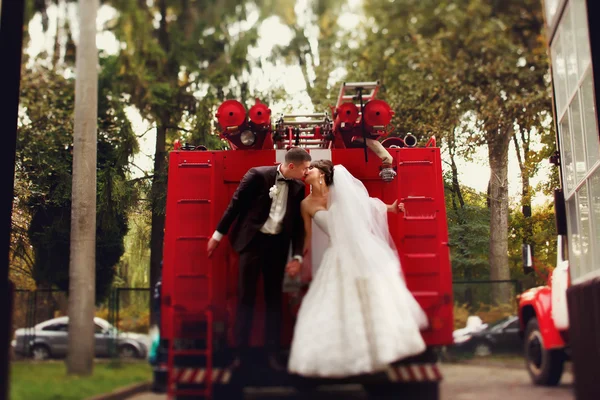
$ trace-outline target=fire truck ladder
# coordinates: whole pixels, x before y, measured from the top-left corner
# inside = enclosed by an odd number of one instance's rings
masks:
[[[340,91],[336,105],[336,108],[342,104],[348,102],[352,102],[358,106],[360,111],[360,104],[359,93],[361,96],[364,104],[375,98],[380,86],[379,81],[374,81],[372,82],[344,82],[341,86]]]
[[[190,280],[199,282],[204,280],[208,295],[201,301],[194,301],[191,307],[189,297],[185,300],[181,297],[182,291],[175,289],[172,296],[173,336],[169,342],[168,357],[167,399],[174,399],[178,396],[188,396],[192,398],[212,399],[213,393],[213,314],[212,310],[213,296],[212,274],[213,270],[212,262],[207,256],[203,263],[204,267],[201,271],[194,271],[190,273],[175,273],[175,283]],[[185,173],[185,169],[202,169],[202,173],[210,174],[208,198],[190,199],[178,199],[178,205],[191,203],[203,208],[209,207],[209,226],[213,226],[214,174],[212,160],[200,163],[179,163],[180,174]],[[178,236],[176,241],[197,241],[204,250],[209,237],[203,236]],[[181,360],[188,357],[203,360],[202,369],[196,368],[185,368]],[[196,374],[191,380],[195,385],[191,388],[179,388],[184,374],[191,372]],[[194,344],[191,349],[183,346],[182,340],[193,340]],[[190,382],[190,378],[183,381]]]
[[[288,146],[299,146],[307,148],[324,148],[328,145],[326,143],[332,139],[329,135],[331,133],[332,123],[328,113],[308,113],[304,114],[283,114],[277,123],[285,129],[285,136]]]

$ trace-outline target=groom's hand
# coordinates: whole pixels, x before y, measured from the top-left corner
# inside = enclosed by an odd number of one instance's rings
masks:
[[[301,263],[298,260],[294,259],[296,260],[292,260],[287,264],[286,269],[287,274],[291,277],[293,277],[297,275],[300,271],[301,267]]]
[[[218,247],[219,243],[219,241],[213,238],[211,238],[208,242],[207,247],[207,251],[209,259],[210,258],[215,249]]]

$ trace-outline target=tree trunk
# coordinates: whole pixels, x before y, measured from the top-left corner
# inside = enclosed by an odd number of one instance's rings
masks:
[[[70,257],[69,284],[69,334],[67,368],[68,374],[89,375],[93,372],[94,342],[95,264],[96,230],[96,188],[97,142],[98,69],[98,57],[96,43],[96,19],[99,0],[79,0],[79,16],[80,38],[76,54],[76,80],[74,134]]]
[[[164,236],[165,216],[163,208],[164,204],[163,200],[166,193],[166,176],[164,175],[165,163],[166,131],[165,124],[161,123],[157,128],[157,134],[155,150],[154,169],[154,174],[151,191],[152,197],[152,205],[150,263],[150,288],[153,289],[160,276],[163,256],[163,244]],[[151,324],[157,324],[156,317],[151,306]]]
[[[57,3],[56,22],[56,33],[54,41],[53,52],[51,60],[52,70],[56,70],[60,57],[60,50],[61,28],[62,23],[60,16],[63,10],[58,8],[58,4]]]
[[[533,232],[531,217],[531,194],[530,178],[533,174],[531,170],[528,166],[530,165],[530,154],[529,156],[530,143],[529,136],[527,136],[521,131],[521,142],[519,142],[516,132],[513,136],[513,142],[515,146],[516,154],[522,180],[522,199],[521,197],[522,210],[525,220],[525,228],[523,234],[523,244],[532,244]]]
[[[154,172],[151,189],[152,207],[150,253],[150,287],[152,291],[161,275],[161,266],[163,259],[163,247],[165,222],[164,201],[167,190],[167,178],[165,172],[166,141],[167,127],[170,123],[170,109],[157,107],[155,113],[158,124],[154,156]],[[171,42],[169,38],[167,18],[167,0],[159,0],[158,5],[161,18],[159,25],[158,34],[159,44],[166,54],[170,54]],[[166,68],[162,79],[169,81],[171,87],[177,87],[178,81],[179,65],[175,59],[169,57],[166,61]],[[150,309],[150,321],[152,325],[158,322],[152,306],[152,296],[150,296],[148,305]],[[184,2],[183,7],[188,7],[189,3]],[[187,15],[183,20],[185,22],[189,19]]]
[[[488,151],[491,174],[489,188],[490,224],[490,251],[489,256],[491,280],[510,280],[510,274],[508,256],[508,146],[511,135],[493,132],[487,135],[492,138],[488,141]],[[492,285],[492,300],[498,304],[505,304],[511,301],[511,287],[509,283]]]
[[[521,171],[522,179],[522,209],[525,219],[525,224],[523,238],[524,243],[528,244],[532,244],[533,236],[533,229],[531,217],[532,213],[530,179],[528,171]]]

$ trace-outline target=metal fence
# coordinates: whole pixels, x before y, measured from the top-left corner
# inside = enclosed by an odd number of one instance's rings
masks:
[[[522,283],[517,280],[466,280],[462,281],[453,281],[453,291],[455,303],[466,305],[472,310],[476,310],[487,305],[498,305],[507,304],[516,305],[516,296],[522,292]]]
[[[148,333],[150,322],[151,292],[150,288],[118,288],[111,291],[112,299],[109,305],[109,320],[117,329],[130,332],[144,333]]]
[[[453,282],[454,309],[455,329],[464,327],[468,316],[478,315],[486,324],[507,316],[516,314],[518,309],[517,295],[531,286],[530,283],[517,280],[464,280]],[[132,332],[145,334],[149,333],[152,292],[151,288],[117,288],[112,290],[106,300],[97,306],[96,316],[104,319],[116,328],[117,336],[124,332]],[[24,290],[16,290],[14,299],[13,320],[13,331],[19,328],[24,328],[31,336],[35,333],[33,327],[37,324],[56,317],[67,315],[68,307],[67,292],[53,289],[39,289],[34,291]],[[113,337],[113,349],[118,337]]]
[[[16,290],[14,298],[13,321],[13,329],[22,328],[29,328],[44,321],[67,314],[68,302],[65,291],[50,289],[39,289],[34,291],[24,290]]]
[[[117,356],[116,345],[119,335],[126,332],[149,334],[151,292],[149,288],[117,288],[112,290],[105,301],[97,305],[95,315],[109,322],[113,327],[117,328],[111,336],[110,347],[112,356]],[[23,329],[23,334],[26,338],[22,342],[25,347],[29,346],[31,342],[35,337],[35,325],[54,318],[68,315],[68,299],[66,291],[51,289],[38,289],[36,290],[15,290],[13,306],[12,335],[18,329]],[[20,349],[21,353],[28,354],[30,349]]]
[[[468,317],[473,316],[479,316],[483,322],[489,324],[507,317],[518,314],[518,295],[524,291],[532,287],[533,283],[528,280],[465,280],[453,282],[454,314],[455,329],[464,328]]]

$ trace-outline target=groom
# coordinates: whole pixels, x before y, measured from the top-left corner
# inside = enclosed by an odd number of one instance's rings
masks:
[[[302,262],[304,235],[303,223],[300,211],[300,204],[305,194],[305,186],[301,181],[308,173],[311,157],[306,150],[299,148],[292,148],[285,154],[285,162],[276,166],[251,168],[242,179],[215,231],[207,246],[209,258],[236,219],[230,234],[230,241],[233,248],[239,255],[238,305],[235,328],[235,341],[241,356],[245,355],[248,348],[258,279],[262,272],[266,310],[265,331],[265,341],[269,356],[269,363],[273,369],[283,369],[277,358],[280,343],[282,291],[282,286],[285,269],[299,270]],[[293,258],[286,266],[291,242]]]

